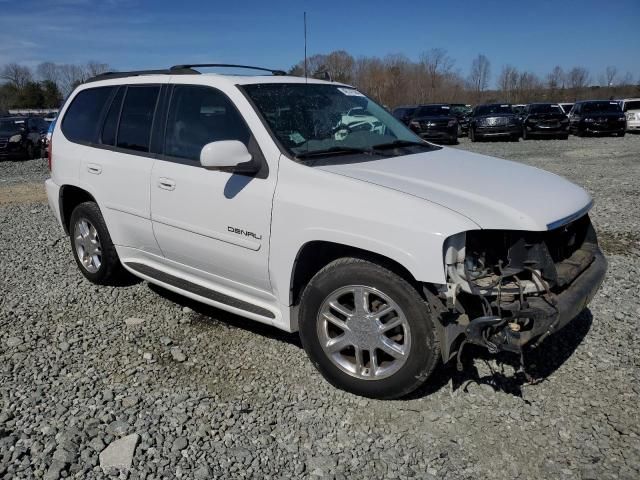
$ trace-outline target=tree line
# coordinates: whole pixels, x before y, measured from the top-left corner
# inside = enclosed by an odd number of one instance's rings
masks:
[[[621,74],[615,66],[610,66],[596,78],[583,66],[562,67],[557,65],[546,75],[542,77],[528,70],[521,70],[512,65],[503,65],[498,72],[494,85],[491,89],[492,67],[490,59],[482,53],[474,58],[465,77],[457,67],[455,61],[443,48],[434,48],[422,53],[416,61],[400,53],[382,57],[372,56],[354,57],[344,50],[334,51],[328,54],[316,54],[307,58],[306,71],[309,76],[319,78],[328,78],[353,85],[379,102],[391,108],[400,105],[438,102],[447,103],[472,103],[490,102],[529,103],[535,101],[574,101],[583,99],[637,96],[640,92],[639,81],[635,81],[631,73]],[[305,75],[305,61],[301,60],[288,72],[295,75]]]
[[[66,96],[77,86],[91,77],[111,70],[108,64],[91,61],[83,65],[67,64],[57,64],[50,62],[42,62],[33,69],[16,63],[10,63],[0,67],[0,112],[15,108],[58,108]]]
[[[433,48],[422,53],[415,61],[402,54],[393,54],[382,57],[374,56],[355,57],[343,50],[313,55],[291,67],[289,74],[302,76],[306,73],[311,77],[331,79],[353,85],[381,103],[391,108],[402,104],[443,103],[470,103],[493,102],[528,103],[534,101],[574,101],[582,99],[640,96],[640,81],[635,81],[631,73],[621,74],[615,66],[609,66],[595,78],[584,66],[555,67],[544,77],[527,70],[522,70],[510,64],[501,66],[492,85],[492,63],[487,56],[480,54],[472,60],[467,76],[463,74],[444,48]],[[92,61],[82,65],[43,62],[33,69],[13,62],[0,67],[0,112],[13,108],[58,108],[65,97],[77,86],[93,76],[112,70],[108,64]]]

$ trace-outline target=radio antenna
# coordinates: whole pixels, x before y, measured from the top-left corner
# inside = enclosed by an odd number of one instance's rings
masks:
[[[305,81],[308,77],[307,66],[307,15],[305,10],[304,13],[303,17],[304,29],[304,71]]]

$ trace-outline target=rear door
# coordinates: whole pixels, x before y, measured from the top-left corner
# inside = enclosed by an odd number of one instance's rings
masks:
[[[150,151],[154,119],[160,103],[162,84],[137,84],[115,87],[102,114],[102,119],[93,148],[81,159],[80,174],[81,180],[90,187],[101,209],[113,241],[117,246],[130,248],[160,255],[151,225],[149,195],[149,181],[155,156]]]
[[[169,266],[183,269],[190,274],[201,278],[233,293],[247,293],[260,296],[256,290],[270,292],[268,268],[269,240],[272,202],[276,179],[275,172],[269,172],[263,154],[249,128],[231,100],[221,91],[207,85],[173,85],[167,116],[163,158],[156,161],[151,177],[151,210],[154,233]],[[250,175],[202,168],[199,161],[201,149],[205,144],[221,140],[238,140],[246,145],[254,160],[264,166],[260,173]]]

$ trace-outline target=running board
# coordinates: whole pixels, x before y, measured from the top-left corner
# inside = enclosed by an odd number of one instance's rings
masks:
[[[174,276],[144,264],[133,262],[126,262],[125,265],[135,271],[164,283],[185,291],[213,301],[271,319],[275,319],[275,315],[270,311],[262,307],[258,306],[191,282]]]

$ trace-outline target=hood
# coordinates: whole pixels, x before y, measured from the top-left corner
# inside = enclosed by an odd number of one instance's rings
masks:
[[[580,187],[557,175],[532,167],[513,162],[450,148],[443,148],[435,151],[397,157],[388,157],[364,162],[324,165],[315,167],[331,172],[406,193],[440,205],[467,217],[483,229],[501,229],[541,231],[572,217],[578,212],[584,213],[591,203],[591,196]]]

